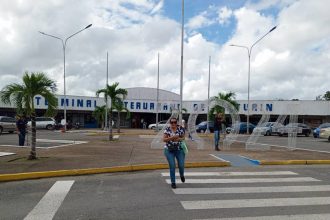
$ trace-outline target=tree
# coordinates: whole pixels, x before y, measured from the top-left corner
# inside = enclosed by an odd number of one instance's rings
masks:
[[[31,150],[28,159],[32,160],[37,159],[36,152],[36,121],[35,119],[36,115],[34,103],[34,98],[36,95],[40,95],[45,98],[48,103],[48,107],[46,113],[47,116],[54,116],[57,108],[58,102],[57,98],[54,94],[56,91],[56,85],[54,81],[50,79],[42,72],[36,73],[32,72],[29,76],[29,72],[25,72],[23,76],[23,84],[19,84],[15,83],[5,86],[2,90],[0,94],[1,99],[3,103],[8,104],[13,103],[17,109],[17,113],[24,113],[26,116],[31,118],[31,125],[32,133]]]
[[[223,93],[219,92],[218,95],[210,98],[211,101],[223,100],[227,101],[233,105],[236,109],[237,110],[239,109],[239,105],[235,99],[235,93],[230,91],[231,92],[225,93]],[[225,113],[225,109],[222,107],[218,105],[216,105],[210,109],[209,114],[210,120],[214,120],[214,115],[218,113]]]
[[[118,102],[122,102],[125,98],[127,95],[127,89],[117,88],[119,84],[120,83],[116,82],[109,86],[108,84],[106,87],[106,88],[98,90],[95,94],[99,97],[100,94],[103,93],[106,100],[109,96],[111,105],[109,113],[109,140],[111,141],[113,140],[112,127],[112,111],[115,107]]]
[[[96,106],[94,112],[93,110],[92,116],[97,120],[100,125],[101,123],[102,130],[104,127],[105,116],[106,110],[106,105],[102,105],[104,106]]]
[[[324,99],[328,101],[330,101],[330,91],[327,91],[323,96]]]
[[[118,113],[117,128],[117,132],[120,133],[120,119],[121,121],[120,114],[121,112],[126,111],[127,113],[126,119],[128,119],[130,116],[130,111],[125,107],[123,102],[122,101],[118,101],[120,102],[115,103],[114,109],[116,109]]]

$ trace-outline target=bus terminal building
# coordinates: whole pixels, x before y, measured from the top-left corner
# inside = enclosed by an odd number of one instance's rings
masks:
[[[307,124],[312,127],[316,127],[321,123],[330,122],[330,101],[324,101],[305,100],[293,101],[262,100],[250,100],[250,105],[249,114],[251,123],[257,124],[263,114],[270,114],[270,121],[276,121],[279,115],[298,115],[298,121]],[[126,112],[121,112],[121,126],[129,128],[142,128],[142,122],[149,124],[156,122],[157,96],[157,89],[153,88],[139,87],[127,88],[128,94],[124,101],[124,105],[130,112],[129,119]],[[84,128],[96,128],[100,126],[97,121],[93,118],[92,114],[96,106],[104,106],[105,102],[103,97],[71,96],[66,95],[66,101],[62,95],[57,95],[58,99],[58,109],[55,118],[58,123],[63,118],[64,106],[66,104],[67,120],[74,123],[79,122]],[[168,119],[174,109],[180,109],[180,95],[166,90],[158,90],[158,105],[159,121]],[[191,113],[199,114],[196,122],[205,121],[207,117],[208,105],[208,100],[198,100],[190,101],[183,101],[183,108],[185,109],[183,117],[187,120]],[[47,102],[42,96],[36,96],[34,100],[37,116],[43,116],[47,107]],[[249,108],[247,100],[237,100],[239,107],[238,113],[242,121],[246,121],[246,116]],[[15,106],[11,106],[0,102],[0,116],[15,116],[16,112]],[[116,122],[119,113],[114,110],[113,117]],[[226,118],[230,118],[228,114]]]

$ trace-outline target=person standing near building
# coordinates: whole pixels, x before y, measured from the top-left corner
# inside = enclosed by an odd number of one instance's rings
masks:
[[[226,128],[226,125],[225,120],[223,114],[219,113],[215,116],[214,123],[214,139],[215,149],[216,151],[220,151],[219,145],[220,137],[220,133],[224,132]]]
[[[170,121],[170,126],[165,129],[163,137],[163,141],[167,143],[164,147],[164,153],[167,159],[169,165],[171,182],[171,186],[174,190],[176,188],[175,171],[176,164],[175,161],[175,157],[177,160],[178,165],[181,181],[185,182],[184,172],[185,154],[182,148],[181,147],[181,142],[186,138],[184,137],[185,133],[184,128],[176,123],[178,122],[176,118],[171,118]]]
[[[25,139],[26,133],[27,120],[26,120],[25,116],[19,115],[17,115],[16,128],[17,133],[19,137],[19,146],[24,146]]]

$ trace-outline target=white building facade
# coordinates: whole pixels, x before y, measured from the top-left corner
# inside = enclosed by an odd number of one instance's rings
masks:
[[[272,120],[276,120],[278,115],[298,115],[301,122],[309,124],[314,127],[321,123],[330,122],[330,101],[315,101],[311,100],[291,101],[259,100],[250,100],[250,112],[251,122],[257,123],[262,114],[270,114]],[[157,89],[140,87],[134,88],[127,88],[128,94],[124,101],[124,105],[131,113],[130,119],[125,119],[125,113],[122,113],[124,117],[120,117],[123,119],[122,126],[127,127],[140,127],[140,120],[146,121],[148,124],[156,122],[155,116],[157,105]],[[58,94],[58,114],[55,119],[60,120],[63,116],[63,108],[66,101],[67,118],[73,122],[79,122],[87,127],[97,127],[97,122],[93,119],[92,114],[96,106],[106,105],[103,97],[69,96],[64,101],[64,96]],[[180,97],[178,94],[164,90],[159,90],[159,98],[158,103],[160,116],[160,120],[167,120],[173,109],[180,109]],[[198,112],[200,115],[200,120],[205,120],[207,112],[207,100],[196,100],[194,101],[183,101],[183,106],[186,110],[185,117],[190,113],[194,113]],[[41,116],[47,107],[47,102],[42,96],[36,96],[34,102],[38,115]],[[6,115],[11,116],[15,115],[15,107],[0,102],[0,115]],[[248,104],[246,100],[236,100],[239,104],[239,113],[243,122],[245,120],[248,109]],[[115,119],[117,113],[114,113]]]

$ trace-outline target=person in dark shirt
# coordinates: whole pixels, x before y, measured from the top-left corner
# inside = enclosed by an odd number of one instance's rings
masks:
[[[19,146],[24,146],[25,139],[26,133],[26,131],[27,121],[25,117],[21,115],[17,115],[16,128],[17,133],[19,137]]]
[[[226,125],[225,119],[223,115],[224,114],[219,113],[215,116],[214,123],[214,139],[215,149],[216,151],[220,151],[219,145],[220,137],[220,132],[223,133],[225,131]]]

